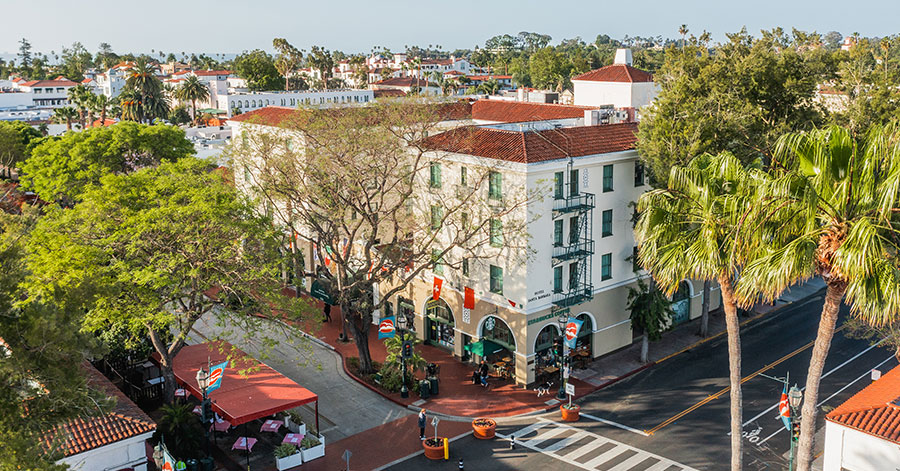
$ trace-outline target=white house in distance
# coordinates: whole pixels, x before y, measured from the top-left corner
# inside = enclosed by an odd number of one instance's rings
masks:
[[[31,95],[33,107],[59,107],[68,105],[68,90],[78,84],[61,76],[60,76],[52,80],[35,80],[18,83],[17,88],[22,92]]]
[[[898,469],[900,465],[900,368],[896,367],[826,415],[826,426],[823,471],[881,471]]]
[[[115,405],[110,412],[102,416],[73,419],[61,426],[67,438],[64,448],[64,457],[59,461],[76,470],[120,470],[147,471],[148,448],[145,442],[151,437],[156,427],[156,423],[95,368],[89,364],[86,366],[89,385],[115,399]],[[46,438],[47,444],[51,443],[53,436],[51,431]]]
[[[653,81],[652,75],[632,66],[632,55],[630,49],[617,49],[614,64],[600,68],[572,78],[575,105],[590,106],[610,105],[614,108],[631,110],[634,115],[643,107],[650,104],[658,92],[658,87]]]

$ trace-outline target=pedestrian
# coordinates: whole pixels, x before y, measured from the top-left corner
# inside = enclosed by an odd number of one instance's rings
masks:
[[[325,318],[325,322],[330,322],[331,320],[331,313],[330,315],[331,309],[331,305],[325,302],[324,306],[323,311]]]
[[[487,388],[488,382],[487,384],[488,372],[489,370],[487,365],[486,360],[482,360],[481,364],[479,368],[479,372],[482,386]]]
[[[418,424],[420,431],[420,441],[425,439],[426,417],[426,409],[423,408],[418,415]]]

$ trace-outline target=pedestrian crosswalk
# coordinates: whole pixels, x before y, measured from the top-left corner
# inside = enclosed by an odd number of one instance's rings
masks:
[[[609,471],[696,471],[695,469],[662,457],[572,426],[544,419],[540,419],[535,423],[508,434],[496,434],[503,438],[515,437],[516,446],[522,446],[553,457],[569,464],[586,470]]]

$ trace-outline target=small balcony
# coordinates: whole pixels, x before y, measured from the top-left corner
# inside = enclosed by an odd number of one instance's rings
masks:
[[[553,211],[559,213],[579,212],[595,208],[594,198],[594,194],[588,193],[579,193],[581,194],[568,196],[560,199],[555,199],[553,202]]]
[[[589,283],[588,285],[582,285],[575,289],[559,293],[553,293],[551,300],[554,305],[561,307],[570,307],[587,301],[593,298],[593,287]]]
[[[592,240],[581,239],[576,243],[564,246],[554,246],[553,249],[552,255],[554,263],[558,263],[578,258],[582,258],[594,254],[594,241]]]

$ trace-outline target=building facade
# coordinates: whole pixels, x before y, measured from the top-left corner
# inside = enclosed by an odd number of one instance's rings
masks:
[[[372,90],[341,89],[341,90],[274,91],[270,92],[240,92],[216,95],[216,108],[226,111],[228,117],[238,114],[273,106],[294,108],[308,106],[333,106],[366,104],[374,101],[374,94]]]

